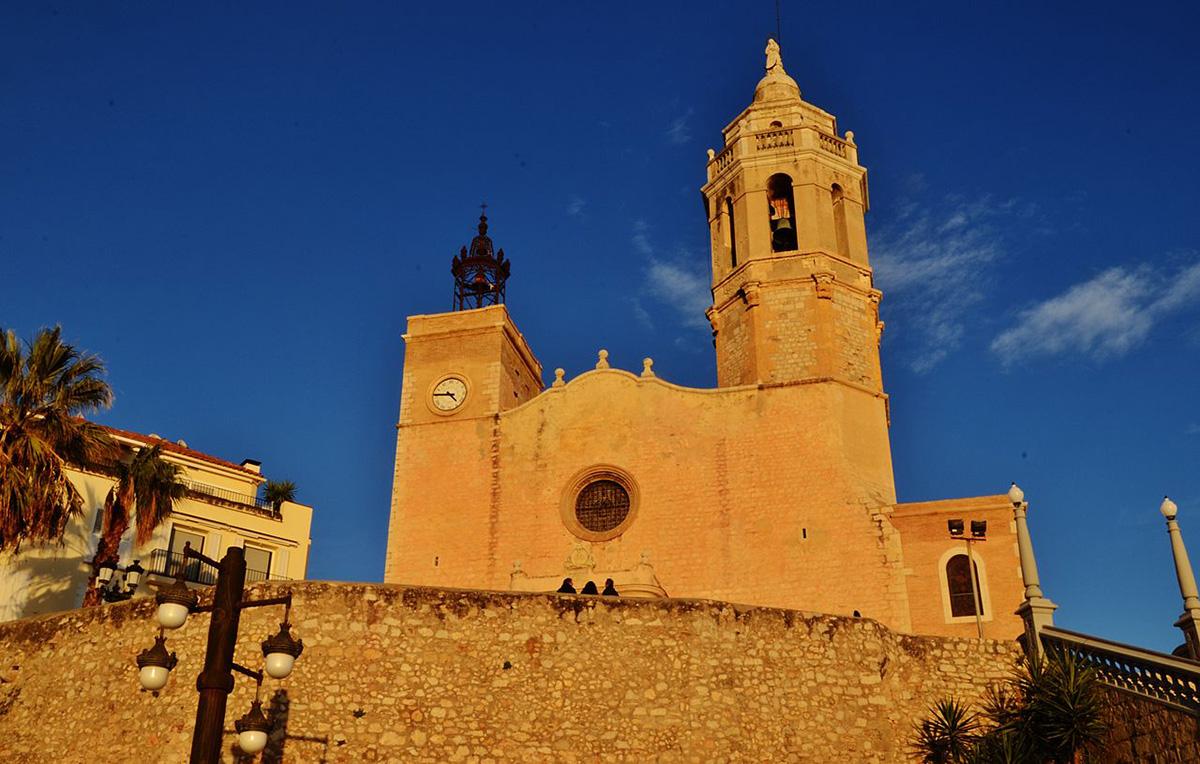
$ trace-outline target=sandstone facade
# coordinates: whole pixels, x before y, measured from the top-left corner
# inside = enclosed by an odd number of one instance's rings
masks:
[[[889,435],[889,406],[879,361],[881,293],[874,286],[863,217],[868,205],[866,175],[853,134],[839,132],[835,117],[805,101],[775,53],[750,105],[724,129],[724,149],[710,152],[704,195],[712,243],[713,305],[709,310],[717,361],[717,388],[688,389],[664,381],[649,359],[620,371],[601,350],[595,368],[568,381],[559,369],[551,386],[543,387],[541,366],[504,305],[409,318],[385,577],[391,583],[495,589],[554,591],[565,577],[642,595],[717,599],[873,618],[898,631],[968,636],[977,633],[970,587],[947,573],[966,548],[947,534],[946,519],[988,521],[988,542],[975,547],[986,636],[1015,637],[1023,628],[1013,613],[1023,596],[1011,505],[1002,495],[908,505],[897,502]],[[595,488],[625,503],[590,527],[578,518],[585,493]]]

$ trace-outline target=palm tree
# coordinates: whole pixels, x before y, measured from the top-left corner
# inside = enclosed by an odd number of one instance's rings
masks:
[[[181,480],[182,468],[163,459],[160,444],[138,448],[128,461],[117,461],[114,469],[117,482],[109,492],[105,501],[101,536],[92,564],[92,572],[83,606],[99,605],[101,599],[99,590],[94,586],[100,566],[106,562],[118,563],[119,545],[130,524],[132,511],[135,525],[134,544],[139,545],[148,542],[157,528],[163,523],[173,510],[175,502],[184,496],[186,489]]]
[[[296,485],[291,481],[274,481],[268,480],[263,489],[264,495],[264,500],[271,504],[275,512],[278,513],[283,502],[288,501],[294,501],[296,493]]]
[[[61,542],[68,522],[82,512],[84,500],[65,472],[68,464],[85,464],[111,458],[116,445],[102,428],[81,417],[112,405],[112,389],[104,379],[104,363],[95,355],[87,354],[62,341],[60,327],[40,330],[31,343],[22,343],[13,331],[0,329],[0,551],[18,551],[21,543]]]

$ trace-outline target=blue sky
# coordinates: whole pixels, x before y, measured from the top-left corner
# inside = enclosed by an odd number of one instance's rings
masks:
[[[605,346],[615,366],[636,369],[647,354],[665,379],[705,387],[716,379],[703,309],[707,304],[707,235],[699,195],[706,147],[719,147],[720,128],[746,105],[761,74],[763,38],[774,31],[774,3],[454,4],[435,8],[386,3],[269,5],[186,8],[156,4],[8,4],[0,12],[0,267],[0,323],[24,334],[60,322],[68,338],[106,358],[118,400],[103,422],[178,439],[224,458],[258,457],[271,477],[297,481],[301,499],[316,505],[311,576],[346,580],[381,578],[405,317],[450,307],[449,259],[472,235],[480,201],[488,201],[494,239],[513,260],[509,307],[546,369],[586,370]],[[783,59],[805,95],[855,133],[871,182],[870,240],[888,326],[883,347],[898,488],[903,501],[1003,492],[1013,478],[1026,488],[1044,585],[1064,625],[1165,650],[1180,642],[1171,624],[1181,609],[1157,502],[1170,491],[1200,556],[1200,403],[1200,226],[1195,129],[1199,118],[1195,4],[862,4],[818,12],[784,1]]]

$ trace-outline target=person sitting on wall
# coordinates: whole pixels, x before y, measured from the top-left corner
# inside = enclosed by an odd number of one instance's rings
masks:
[[[568,577],[564,579],[561,586],[557,589],[557,593],[570,593],[572,594],[577,593],[573,585],[572,579]]]
[[[580,593],[586,595],[598,595],[599,593],[598,589],[594,581],[589,580]]]
[[[606,579],[605,586],[602,592],[602,596],[619,596],[612,578]]]

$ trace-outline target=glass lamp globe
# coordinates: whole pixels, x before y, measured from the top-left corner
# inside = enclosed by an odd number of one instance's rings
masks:
[[[1169,497],[1165,496],[1160,506],[1160,513],[1168,520],[1172,520],[1177,516],[1178,508],[1176,504]]]
[[[268,739],[267,731],[248,729],[238,733],[238,746],[244,753],[253,755],[262,751],[266,746]]]
[[[274,652],[265,655],[265,670],[268,675],[275,679],[283,679],[288,677],[292,671],[295,661],[295,657],[287,653],[279,652]]]
[[[154,691],[161,690],[167,683],[170,671],[164,666],[150,665],[146,665],[139,669],[139,679],[141,686],[147,690]]]
[[[158,605],[156,613],[157,620],[160,626],[167,629],[177,629],[183,626],[186,622],[189,612],[188,606],[174,602],[165,602]]]
[[[1015,505],[1020,505],[1024,500],[1024,493],[1020,487],[1013,481],[1008,492],[1008,496],[1011,502]]]

